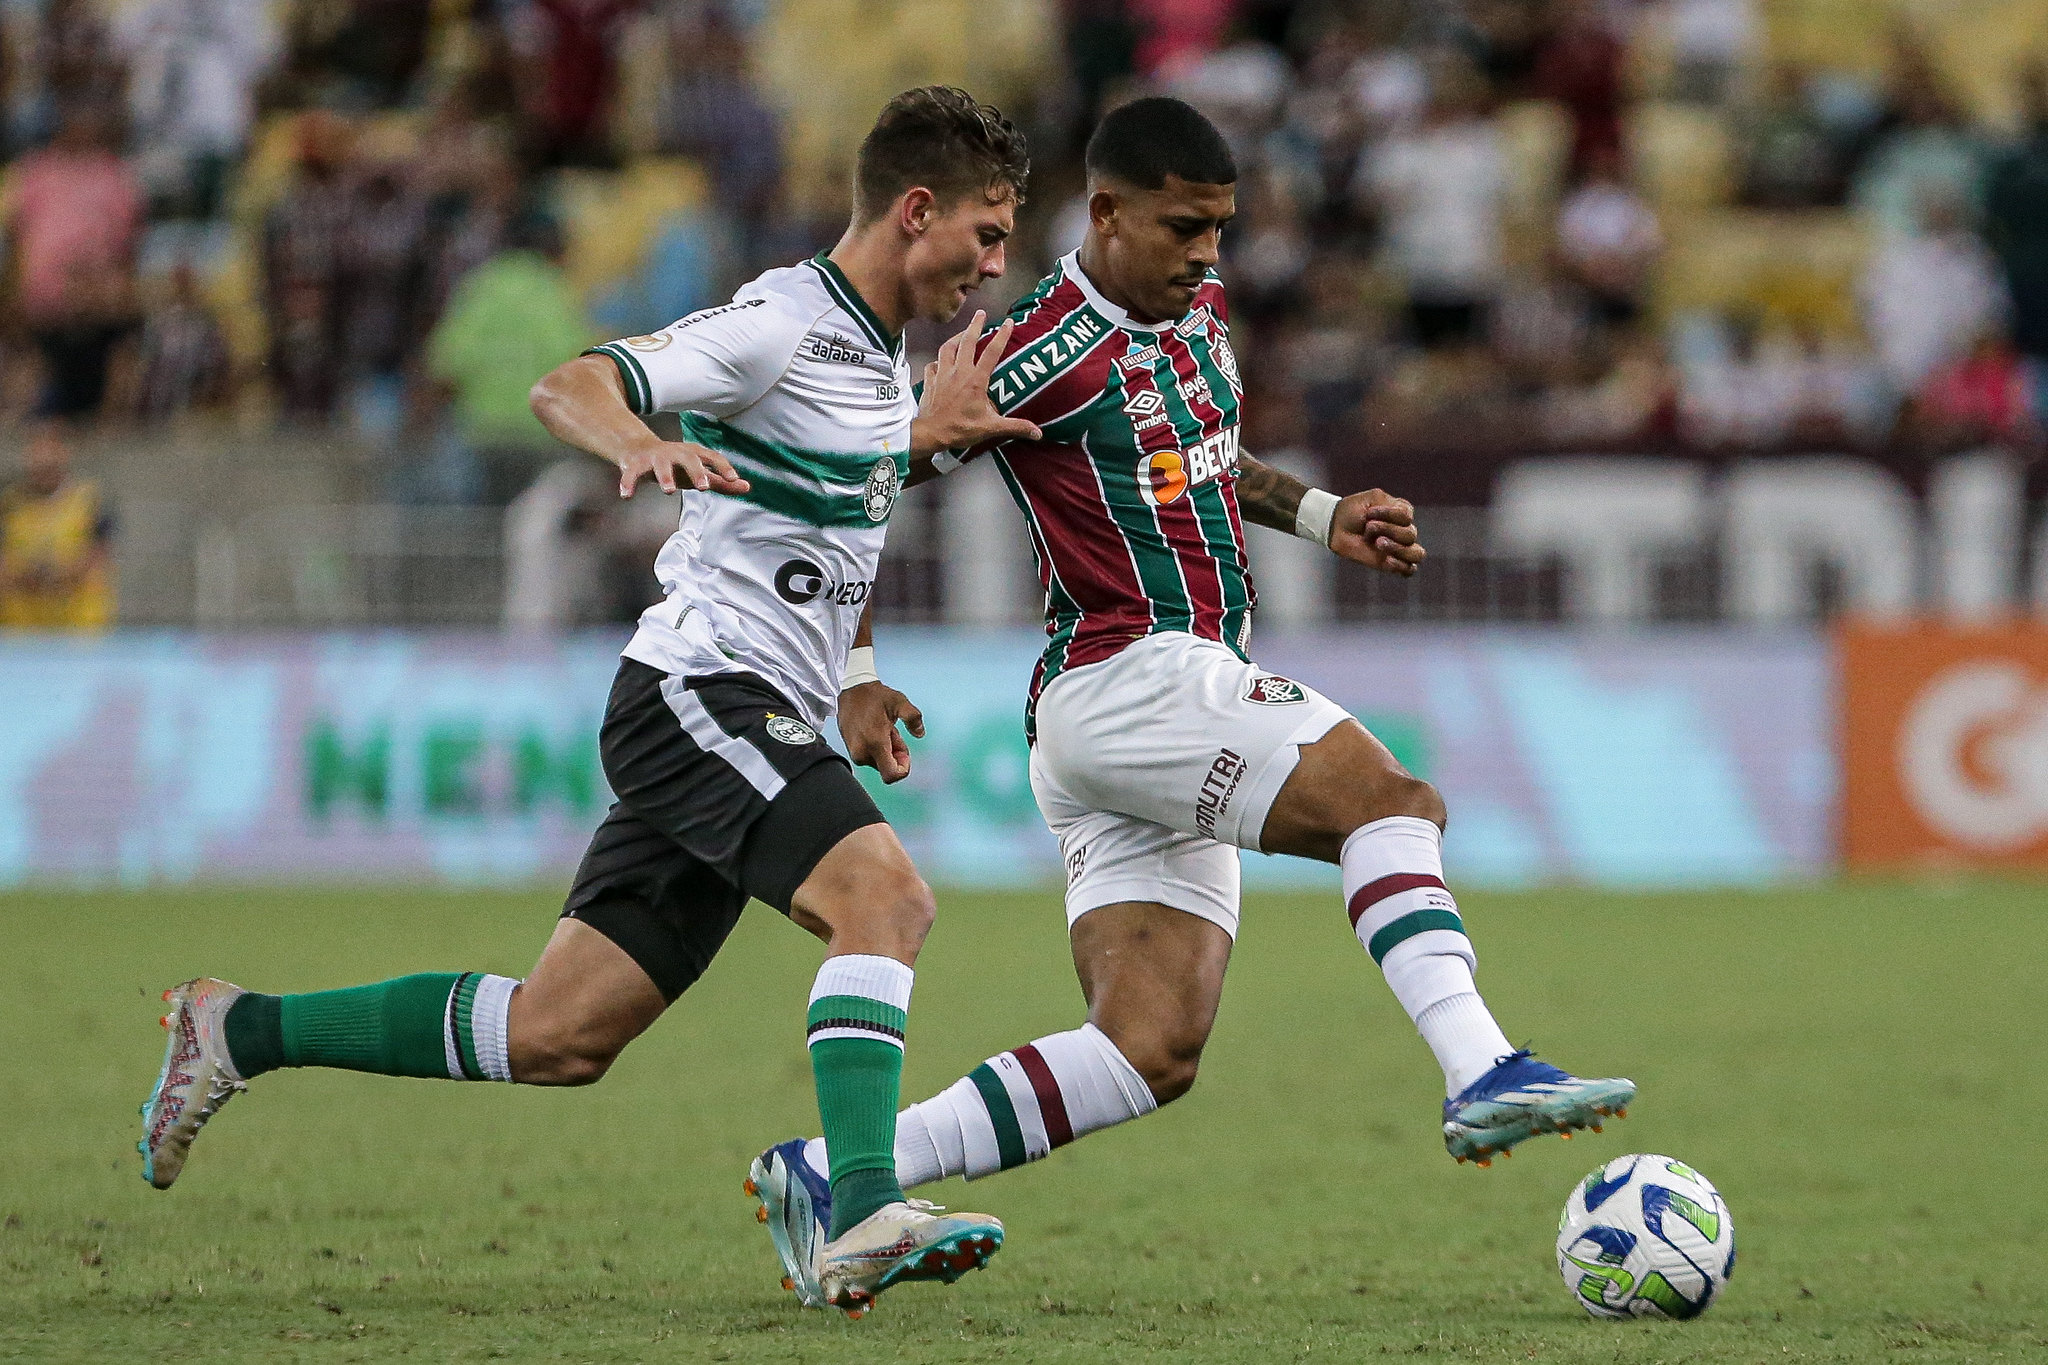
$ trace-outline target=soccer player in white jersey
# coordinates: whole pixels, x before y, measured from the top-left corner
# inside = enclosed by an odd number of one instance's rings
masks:
[[[166,1062],[144,1110],[144,1178],[165,1189],[177,1178],[201,1125],[254,1076],[282,1066],[319,1066],[394,1075],[568,1086],[591,1083],[701,975],[752,895],[775,907],[829,945],[810,995],[807,1030],[821,1119],[835,1151],[829,1182],[837,1217],[803,1251],[805,1301],[859,1312],[893,1282],[953,1278],[985,1262],[1003,1240],[998,1221],[906,1200],[894,1175],[893,1136],[912,967],[933,915],[932,896],[866,792],[817,730],[830,719],[910,454],[1036,431],[1028,421],[997,415],[985,391],[1006,327],[978,362],[969,337],[943,350],[921,409],[913,395],[899,332],[912,317],[948,320],[983,281],[999,274],[1028,167],[1021,134],[962,91],[930,86],[891,100],[859,152],[852,224],[831,253],[757,278],[728,303],[568,361],[534,387],[533,409],[556,436],[613,462],[625,497],[649,477],[681,498],[680,524],[656,562],[667,599],[645,613],[621,663],[600,734],[601,755],[617,802],[591,842],[552,938],[524,981],[475,972],[419,974],[365,986],[277,997],[205,977],[171,989]],[[660,410],[681,412],[686,442],[662,442],[641,419]]]
[[[1242,454],[1236,440],[1241,391],[1217,266],[1219,233],[1234,212],[1235,163],[1218,132],[1188,104],[1154,97],[1110,112],[1088,144],[1090,235],[1012,310],[1006,357],[991,374],[995,405],[1042,427],[1042,440],[989,442],[989,452],[1029,521],[1047,603],[1049,644],[1032,681],[1030,776],[1039,806],[1063,847],[1072,950],[1089,1010],[1084,1025],[1004,1052],[898,1118],[896,1168],[905,1188],[961,1173],[972,1179],[1033,1160],[1082,1135],[1143,1115],[1188,1091],[1214,1020],[1239,915],[1239,847],[1337,863],[1351,925],[1444,1069],[1443,1139],[1452,1156],[1486,1165],[1532,1135],[1594,1127],[1634,1097],[1631,1081],[1580,1079],[1510,1046],[1474,986],[1475,954],[1441,866],[1444,802],[1345,711],[1304,684],[1257,668],[1247,653],[1253,603],[1242,521],[1310,538],[1348,560],[1405,577],[1423,562],[1411,505],[1375,489],[1339,499]],[[893,781],[908,773],[908,754],[893,726],[916,709],[879,680],[865,652],[840,702],[848,751]],[[759,1162],[820,1205],[829,1136],[777,1145]],[[942,453],[939,473],[962,462]]]

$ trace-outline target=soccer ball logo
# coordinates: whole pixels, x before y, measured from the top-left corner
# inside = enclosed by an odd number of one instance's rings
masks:
[[[1614,1319],[1635,1317],[1692,1318],[1707,1310],[1733,1273],[1735,1254],[1732,1220],[1725,1201],[1711,1183],[1686,1164],[1661,1155],[1620,1156],[1589,1175],[1573,1192],[1561,1216],[1556,1246],[1559,1270],[1574,1299],[1591,1316]]]

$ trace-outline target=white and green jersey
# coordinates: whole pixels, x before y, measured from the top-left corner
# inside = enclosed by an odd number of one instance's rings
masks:
[[[817,725],[834,714],[844,663],[872,586],[888,520],[908,467],[908,444],[915,405],[900,337],[891,336],[837,267],[822,255],[796,266],[769,271],[740,290],[731,303],[697,312],[654,334],[615,341],[593,349],[616,363],[634,412],[678,411],[686,439],[722,452],[752,487],[743,495],[684,492],[679,528],[660,551],[655,571],[668,597],[645,613],[624,655],[674,675],[751,671],[772,682]]]

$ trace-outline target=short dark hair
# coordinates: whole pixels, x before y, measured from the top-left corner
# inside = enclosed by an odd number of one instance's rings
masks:
[[[889,101],[859,149],[855,177],[855,219],[869,222],[905,191],[921,185],[945,202],[979,192],[994,202],[1008,193],[1021,204],[1030,166],[1025,136],[995,108],[980,103],[963,89],[928,85],[904,92]]]
[[[1161,190],[1170,174],[1196,184],[1217,185],[1234,184],[1238,178],[1237,166],[1227,142],[1213,124],[1194,107],[1178,99],[1158,96],[1138,99],[1114,109],[1102,119],[1086,145],[1085,162],[1089,175],[1106,175],[1140,189]]]

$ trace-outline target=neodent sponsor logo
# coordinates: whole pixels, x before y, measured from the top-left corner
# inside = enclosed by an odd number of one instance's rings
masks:
[[[1216,822],[1227,812],[1238,786],[1248,767],[1247,761],[1233,750],[1221,749],[1204,778],[1195,806],[1195,823],[1199,832],[1207,837],[1216,838]]]

